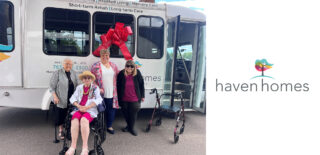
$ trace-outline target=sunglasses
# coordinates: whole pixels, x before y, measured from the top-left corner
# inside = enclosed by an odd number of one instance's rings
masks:
[[[89,76],[84,76],[83,79],[88,80],[92,78]]]
[[[126,68],[130,68],[128,67],[134,68],[134,65],[126,65]]]

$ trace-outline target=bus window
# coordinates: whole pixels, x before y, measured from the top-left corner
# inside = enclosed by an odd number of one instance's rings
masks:
[[[132,57],[134,56],[134,29],[135,31],[134,24],[134,19],[133,15],[125,14],[111,13],[99,12],[95,12],[93,16],[93,33],[94,31],[93,47],[92,51],[93,51],[98,48],[101,43],[100,36],[103,34],[107,33],[110,28],[115,28],[115,26],[116,22],[120,22],[125,24],[125,26],[130,26],[133,32],[133,35],[129,35],[128,38],[127,42],[125,43]],[[110,57],[123,57],[123,55],[118,46],[114,45],[110,45]]]
[[[163,20],[159,17],[140,16],[138,19],[138,47],[137,54],[139,58],[152,59],[158,59],[162,58],[163,54],[163,50],[164,30],[164,24]]]
[[[90,44],[89,40],[90,14],[86,11],[65,9],[51,8],[44,8],[44,30],[43,34],[44,36],[43,45],[44,43],[43,49],[44,53],[50,55],[58,55],[79,56],[86,56],[90,54],[89,48]]]
[[[14,8],[12,3],[7,1],[0,1],[0,42],[0,52],[9,52],[13,51],[14,47],[14,27],[13,20],[14,22],[13,16]]]

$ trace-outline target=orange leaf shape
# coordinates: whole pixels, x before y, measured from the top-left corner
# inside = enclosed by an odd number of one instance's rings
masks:
[[[8,59],[10,56],[3,53],[0,53],[0,61],[2,61]]]

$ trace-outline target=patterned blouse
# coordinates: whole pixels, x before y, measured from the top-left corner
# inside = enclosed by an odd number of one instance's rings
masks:
[[[113,63],[109,61],[109,63],[114,72],[113,83],[113,108],[119,109],[118,101],[117,90],[116,84],[117,78],[117,74],[118,76],[119,71],[116,65],[116,64]],[[102,77],[102,73],[101,64],[99,60],[98,62],[94,63],[91,68],[91,72],[95,75],[96,79],[95,82],[98,86],[104,90],[103,85]],[[103,94],[100,96],[104,96]]]
[[[50,81],[49,89],[51,93],[54,92],[55,92],[60,102],[56,105],[60,108],[67,108],[67,104],[69,99],[68,96],[68,88],[69,90],[68,78],[66,74],[64,69],[63,68],[59,70],[58,70],[53,73],[51,78]],[[74,86],[75,89],[77,85],[80,84],[80,80],[78,80],[78,76],[76,72],[74,70],[70,70],[71,75],[70,76]]]
[[[88,106],[93,102],[97,105],[102,103],[102,98],[100,95],[99,87],[94,84],[90,84],[92,85],[90,86],[87,100],[85,104],[85,106]],[[84,95],[84,84],[80,84],[76,89],[75,91],[69,100],[71,105],[72,104],[75,102],[78,102],[79,105]],[[94,118],[97,117],[98,113],[97,107],[95,106],[91,108],[86,111]],[[72,115],[79,109],[75,108],[73,112],[71,112],[71,116]]]

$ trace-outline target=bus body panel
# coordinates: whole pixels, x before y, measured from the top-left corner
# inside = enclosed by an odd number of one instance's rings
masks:
[[[48,110],[51,97],[48,91],[50,78],[53,72],[61,68],[63,60],[68,57],[74,62],[73,69],[79,73],[85,70],[90,70],[93,63],[101,59],[92,55],[93,39],[93,15],[97,12],[104,12],[133,15],[134,19],[134,31],[135,49],[133,59],[142,65],[139,69],[142,73],[145,84],[145,100],[140,107],[145,108],[153,108],[155,104],[155,94],[149,95],[150,89],[157,88],[161,94],[164,89],[167,58],[167,23],[168,17],[175,15],[175,11],[173,6],[158,4],[139,3],[135,2],[117,1],[108,1],[104,2],[85,0],[24,0],[21,5],[19,0],[12,0],[15,10],[14,14],[15,24],[15,48],[13,52],[5,53],[11,57],[4,61],[0,62],[0,69],[7,73],[0,73],[0,106],[31,108],[36,108],[44,110]],[[44,10],[47,8],[56,8],[87,11],[90,15],[90,29],[89,33],[90,39],[90,53],[86,56],[76,56],[48,55],[43,51],[44,45]],[[163,21],[164,26],[163,47],[163,56],[159,59],[149,59],[139,58],[137,53],[138,45],[138,18],[141,16],[160,17]],[[200,12],[195,16],[189,16],[189,12],[196,12],[189,9],[182,9],[182,11],[176,10],[182,16],[184,20],[196,20],[196,17],[200,15],[199,21],[204,20]],[[119,58],[111,57],[109,60],[117,65],[119,70],[124,68],[125,58]],[[118,3],[113,5],[108,4],[113,2]],[[170,13],[166,13],[167,10],[171,10]]]
[[[27,2],[26,7],[27,12],[26,13],[26,38],[24,60],[24,88],[48,88],[51,75],[55,71],[62,68],[62,63],[65,58],[69,57],[74,63],[73,69],[79,73],[85,70],[91,70],[91,65],[100,60],[98,57],[93,56],[91,49],[89,55],[84,57],[78,56],[47,55],[43,51],[43,10],[48,7],[81,10],[88,11],[91,16],[91,27],[90,29],[91,39],[93,39],[92,32],[92,15],[96,12],[102,12],[102,10],[96,9],[87,9],[70,7],[70,2],[60,1],[53,1],[33,0]],[[141,71],[145,81],[146,97],[146,101],[142,103],[142,108],[149,108],[154,106],[153,102],[154,97],[149,95],[148,89],[156,88],[162,90],[163,86],[165,70],[165,55],[164,53],[161,59],[142,59],[137,56],[137,52],[135,52],[133,59],[143,65],[138,69]],[[112,13],[118,13],[133,14],[136,23],[137,19],[140,15],[161,17],[165,22],[165,14],[164,10],[146,10],[140,9],[144,13],[135,13],[113,10]],[[124,58],[117,58],[111,57],[110,61],[115,63],[120,71],[124,68],[125,60]],[[137,40],[137,26],[135,26],[135,40]],[[121,7],[122,11],[129,8]],[[84,3],[78,3],[85,5],[89,5]],[[135,49],[137,49],[137,44],[135,44]],[[92,48],[92,41],[90,41],[91,46]]]
[[[41,107],[41,105],[42,99],[46,90],[47,89],[33,89],[15,88],[11,88],[13,87],[9,88],[0,89],[0,95],[1,93],[0,100],[0,106],[15,107],[19,108],[23,108],[40,109]]]
[[[22,76],[21,51],[22,53],[21,44],[21,22],[20,18],[21,8],[20,9],[21,1],[19,0],[10,0],[9,3],[12,3],[14,9],[13,16],[14,21],[13,24],[13,45],[14,43],[13,50],[10,52],[1,52],[0,50],[0,86],[4,86],[9,87],[7,86],[21,87],[22,85]]]

